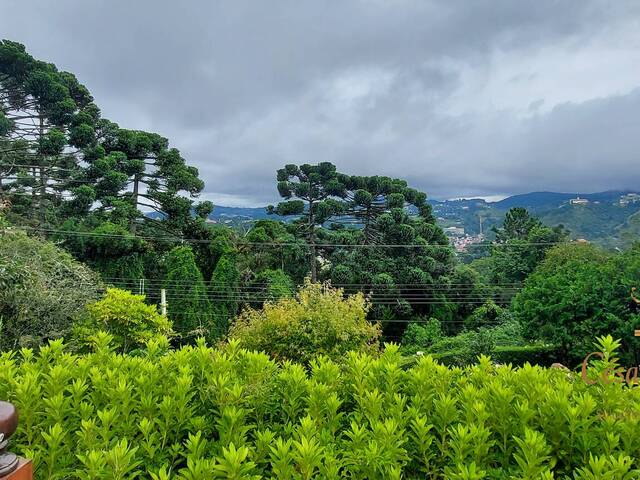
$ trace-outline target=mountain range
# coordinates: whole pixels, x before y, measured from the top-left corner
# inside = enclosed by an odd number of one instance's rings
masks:
[[[640,239],[640,193],[635,191],[624,191],[616,190],[592,193],[533,192],[511,196],[495,202],[489,202],[484,199],[430,200],[439,223],[443,228],[452,227],[464,228],[465,234],[476,235],[480,232],[481,224],[484,233],[490,232],[491,227],[500,224],[505,214],[510,208],[523,207],[538,217],[546,224],[552,226],[562,224],[570,231],[573,238],[585,238],[608,247],[622,247]],[[213,222],[235,224],[249,223],[256,220],[275,217],[267,215],[265,207],[238,207],[216,206],[210,217]]]

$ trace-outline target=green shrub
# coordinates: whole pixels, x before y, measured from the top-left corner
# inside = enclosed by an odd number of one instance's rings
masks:
[[[449,337],[444,337],[429,348],[429,353],[445,353],[449,351],[460,350],[466,348],[477,334],[477,332],[464,332],[457,335]]]
[[[97,275],[52,243],[30,237],[21,232],[5,231],[0,234],[0,318],[2,319],[0,331],[0,350],[15,348],[22,346],[36,346],[49,339],[59,338],[68,334],[77,315],[82,312],[86,304],[99,298],[103,287]]]
[[[240,301],[240,274],[238,270],[237,263],[236,252],[230,249],[220,257],[212,274],[210,285],[210,293],[212,301],[213,322],[210,338],[214,339],[218,339],[227,334],[230,321],[237,315]]]
[[[500,322],[504,319],[505,311],[504,309],[491,300],[488,301],[474,310],[470,316],[465,319],[464,324],[466,329],[471,330],[476,330],[480,328],[484,328],[493,326]]]
[[[558,348],[527,343],[522,336],[522,327],[516,320],[508,319],[503,323],[491,328],[483,327],[476,330],[467,331],[451,337],[443,337],[431,345],[419,349],[410,346],[402,348],[404,354],[413,354],[420,349],[433,354],[447,365],[466,365],[476,362],[478,355],[487,355],[501,362],[520,365],[526,362],[548,365],[558,360],[560,354]],[[509,318],[505,314],[502,318]],[[512,356],[508,352],[513,352]]]
[[[444,337],[426,351],[432,353],[437,358],[441,358],[445,364],[462,366],[474,363],[480,355],[492,356],[495,346],[495,342],[492,337],[490,329],[483,328],[478,331],[471,331],[462,333],[452,337]]]
[[[547,345],[524,345],[522,346],[495,346],[491,352],[491,359],[496,362],[502,364],[511,364],[517,366],[521,366],[527,363],[543,366],[549,366],[558,361],[559,355],[559,351],[558,347]],[[477,361],[477,356],[473,355],[470,349],[463,348],[440,353],[433,353],[434,358],[446,365],[467,365]]]
[[[517,321],[505,315],[506,320],[501,324],[489,329],[491,335],[494,342],[497,347],[514,346],[525,346],[528,342],[524,338],[522,325]]]
[[[442,327],[440,322],[436,318],[432,318],[423,324],[415,322],[416,323],[409,323],[403,334],[401,342],[403,346],[411,350],[425,350],[443,337]]]
[[[544,260],[527,279],[523,288],[513,300],[512,308],[515,316],[523,326],[525,336],[532,340],[563,346],[563,362],[572,363],[580,361],[591,349],[592,339],[596,336],[610,334],[623,340],[619,355],[628,363],[636,363],[640,358],[640,343],[632,334],[634,330],[640,328],[639,318],[631,314],[629,293],[631,287],[640,283],[640,248],[632,249],[616,256],[591,244],[568,244],[554,247],[549,250]]]
[[[81,346],[87,346],[92,344],[97,333],[101,331],[109,333],[113,338],[113,344],[119,350],[125,352],[144,346],[151,339],[157,336],[172,336],[172,326],[170,321],[159,313],[156,306],[146,304],[142,295],[135,295],[127,291],[114,288],[108,288],[104,298],[87,306],[87,312],[83,320],[74,326],[73,332],[74,340]]]
[[[279,479],[522,479],[638,479],[640,451],[640,390],[615,383],[586,384],[575,374],[529,365],[519,368],[492,365],[487,358],[467,368],[446,368],[425,355],[407,370],[396,347],[389,347],[380,355],[351,352],[341,365],[322,356],[311,362],[308,370],[297,364],[272,362],[266,354],[244,351],[234,342],[221,349],[210,349],[202,343],[177,350],[166,350],[154,339],[139,356],[114,354],[104,335],[98,335],[97,351],[86,355],[68,354],[59,340],[35,353],[28,349],[0,355],[0,397],[16,403],[22,419],[11,449],[34,460],[37,480],[54,478],[183,480],[272,478]]]
[[[254,282],[256,289],[262,297],[257,299],[257,302],[265,298],[270,301],[276,301],[281,298],[294,296],[295,287],[290,277],[281,269],[274,269],[276,270],[267,269],[257,274]]]
[[[360,350],[375,351],[378,347],[380,328],[366,319],[369,305],[362,294],[355,294],[344,298],[342,290],[319,284],[306,283],[300,290],[295,298],[282,298],[275,302],[267,302],[261,310],[247,309],[237,318],[230,331],[230,338],[238,340],[243,347],[266,352],[273,358],[281,360],[293,360],[308,364],[317,355],[326,355],[335,359],[341,357],[349,350]]]

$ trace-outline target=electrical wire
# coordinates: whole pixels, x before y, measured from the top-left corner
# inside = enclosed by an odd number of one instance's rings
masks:
[[[453,251],[453,247],[449,244],[352,244],[318,243],[314,244],[290,242],[240,242],[238,246],[295,247],[338,248],[415,248],[436,249],[441,248]],[[217,239],[205,239],[185,238],[177,236],[173,237],[163,236],[145,236],[91,232],[52,229],[33,227],[20,227],[20,228],[42,232],[52,233],[71,236],[79,236],[136,239],[163,241],[176,241],[185,243],[204,244],[210,244],[219,240]],[[515,244],[506,243],[478,244],[471,244],[466,246],[466,248],[514,247],[519,248],[529,246],[551,246],[563,244],[581,244],[581,242],[523,242]]]

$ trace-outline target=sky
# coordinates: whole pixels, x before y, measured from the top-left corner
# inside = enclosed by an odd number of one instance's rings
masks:
[[[207,186],[200,197],[226,206],[260,206],[277,200],[275,173],[282,165],[331,161],[344,173],[401,177],[433,198],[481,197],[494,198],[533,191],[593,192],[614,189],[640,189],[640,2],[633,0],[441,0],[275,0],[271,1],[219,0],[0,0],[0,37],[22,42],[33,56],[76,74],[92,93],[104,116],[124,127],[157,132],[168,138],[199,171]]]

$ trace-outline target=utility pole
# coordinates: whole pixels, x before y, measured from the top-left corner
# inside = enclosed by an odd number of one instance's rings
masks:
[[[166,317],[167,315],[167,310],[166,293],[166,289],[161,289],[161,314]]]

